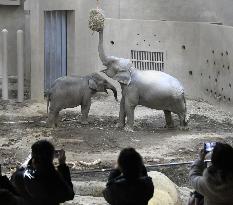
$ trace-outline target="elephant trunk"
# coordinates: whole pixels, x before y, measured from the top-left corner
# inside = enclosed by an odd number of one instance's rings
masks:
[[[109,83],[107,87],[105,88],[112,90],[112,91],[114,95],[115,100],[118,101],[117,94],[117,90],[114,86]]]
[[[98,48],[99,56],[103,64],[103,65],[107,66],[107,65],[109,61],[109,60],[105,53],[103,46],[103,30],[99,31],[99,43]]]

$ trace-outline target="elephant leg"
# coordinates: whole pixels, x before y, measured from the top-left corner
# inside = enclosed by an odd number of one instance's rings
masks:
[[[182,114],[178,114],[180,121],[180,126],[183,127],[187,126],[188,124],[186,120],[186,114],[184,113],[180,113]]]
[[[54,109],[54,107],[52,106],[50,106],[49,111],[47,123],[49,127],[57,127],[58,123],[59,114],[60,110],[58,109]]]
[[[55,118],[54,124],[56,128],[58,126],[59,116],[59,111],[58,111],[56,112],[55,113],[55,117],[54,120]]]
[[[178,114],[180,120],[180,124],[179,129],[183,131],[187,131],[191,129],[188,127],[188,124],[186,120],[186,113],[180,113],[182,114]]]
[[[164,113],[166,122],[166,126],[164,127],[169,128],[173,128],[174,127],[174,123],[172,118],[171,111],[165,110],[164,109]]]
[[[125,120],[126,116],[125,107],[125,97],[122,97],[120,104],[119,120],[119,121],[117,125],[117,127],[120,127],[121,128],[125,126]]]
[[[127,124],[125,128],[126,131],[133,131],[134,123],[134,114],[135,108],[136,106],[130,104],[128,100],[125,102],[125,107],[127,119]]]
[[[88,116],[91,104],[91,99],[88,99],[88,100],[84,102],[81,106],[82,119],[81,124],[86,125],[88,124]]]
[[[49,111],[48,117],[47,124],[50,128],[51,127],[55,126],[55,118],[54,113],[50,112]]]
[[[50,127],[57,127],[58,124],[59,112],[50,112],[48,118],[47,125]]]

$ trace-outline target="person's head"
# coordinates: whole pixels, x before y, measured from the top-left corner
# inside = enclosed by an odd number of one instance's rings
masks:
[[[225,173],[229,173],[229,172],[233,173],[233,149],[230,145],[222,143],[217,142],[213,150],[213,152],[211,158],[212,165],[215,169],[223,171]]]
[[[45,169],[49,167],[53,164],[54,154],[55,150],[53,145],[49,142],[45,140],[40,140],[38,141],[32,145],[31,149],[32,151],[32,164],[34,168],[39,169]]]
[[[17,205],[17,199],[12,193],[7,190],[3,189],[0,189],[0,204],[9,205]]]
[[[141,155],[133,148],[126,148],[121,151],[119,156],[118,159],[118,165],[120,170],[127,179],[134,179],[140,177],[140,176],[142,172],[143,165],[143,161]]]

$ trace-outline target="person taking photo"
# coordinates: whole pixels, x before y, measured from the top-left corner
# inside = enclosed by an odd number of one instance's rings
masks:
[[[211,156],[211,165],[206,168],[204,161],[207,153],[204,149],[199,152],[199,157],[193,164],[190,171],[189,176],[190,181],[192,186],[197,193],[201,194],[204,198],[204,205],[233,205],[233,149],[230,145],[218,142],[214,146]]]

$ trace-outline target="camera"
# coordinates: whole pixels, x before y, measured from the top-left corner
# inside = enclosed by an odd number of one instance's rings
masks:
[[[60,154],[61,150],[55,150],[54,157],[57,158],[61,155]]]
[[[213,151],[214,148],[216,144],[216,142],[207,142],[209,143],[204,143],[204,149],[206,153]]]

